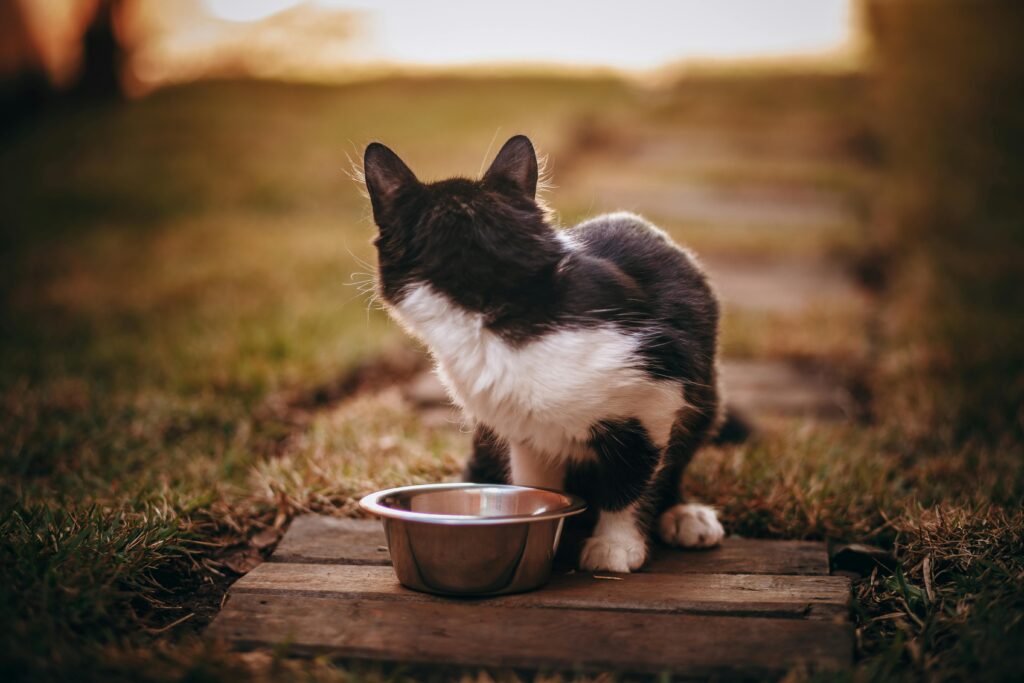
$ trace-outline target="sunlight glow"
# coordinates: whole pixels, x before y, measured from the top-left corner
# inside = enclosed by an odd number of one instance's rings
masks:
[[[221,19],[237,22],[248,22],[261,20],[300,4],[302,4],[302,0],[204,0],[205,6],[212,15]]]
[[[856,54],[852,0],[523,0],[512,2],[473,0],[138,0],[133,5],[142,37],[133,53],[133,70],[141,85],[185,81],[215,74],[332,81],[382,69],[521,68],[599,70],[608,69],[644,77],[698,64],[747,64],[756,60],[814,60],[842,64]]]
[[[655,68],[691,58],[720,59],[821,53],[840,49],[850,40],[850,0],[651,0],[570,2],[566,0],[519,0],[513,3],[483,2],[476,0],[312,0],[315,6],[365,13],[375,56],[382,61],[407,64],[462,65],[473,63],[527,63],[605,66],[630,70]]]

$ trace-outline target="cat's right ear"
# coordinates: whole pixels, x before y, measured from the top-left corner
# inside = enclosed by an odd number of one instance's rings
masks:
[[[513,187],[531,199],[535,199],[538,181],[539,167],[535,150],[529,138],[524,135],[516,135],[506,142],[496,156],[490,167],[483,177],[485,181],[499,182]]]
[[[378,224],[387,219],[396,198],[403,190],[418,183],[417,178],[404,162],[391,150],[381,143],[374,142],[367,146],[364,154],[363,171],[367,189],[370,198],[375,220]]]

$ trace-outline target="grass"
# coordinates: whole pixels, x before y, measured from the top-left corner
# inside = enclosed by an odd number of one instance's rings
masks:
[[[520,674],[289,659],[284,651],[243,656],[202,641],[197,630],[214,614],[237,555],[251,550],[254,535],[278,530],[302,510],[351,515],[358,495],[381,486],[454,477],[468,447],[467,435],[426,424],[395,389],[365,393],[338,401],[296,401],[328,392],[362,362],[409,347],[398,331],[359,292],[373,230],[364,201],[344,172],[370,138],[392,143],[423,177],[477,171],[490,138],[528,132],[556,161],[552,202],[568,221],[588,212],[587,179],[616,140],[659,139],[699,126],[752,131],[807,125],[855,148],[865,127],[863,78],[761,77],[689,80],[654,94],[611,79],[395,79],[336,88],[259,83],[204,83],[163,91],[127,105],[53,111],[7,140],[0,153],[3,171],[0,336],[0,631],[0,674],[7,680],[422,680],[520,680]],[[872,386],[875,423],[828,425],[793,419],[767,423],[760,439],[735,447],[706,450],[694,464],[693,493],[720,507],[729,530],[751,536],[867,541],[895,552],[897,572],[877,572],[858,583],[858,680],[997,678],[1011,671],[1021,637],[1022,439],[1006,423],[963,415],[1006,415],[1003,398],[964,397],[970,371],[952,350],[972,347],[978,328],[960,328],[964,312],[935,302],[933,257],[908,259],[909,249],[857,226],[745,226],[675,222],[664,220],[674,235],[709,255],[842,259],[883,250],[906,285],[873,305],[821,306],[799,314],[730,311],[722,345],[731,356],[819,361]],[[785,166],[784,181],[861,195],[870,182],[856,153],[849,158]],[[719,159],[677,177],[731,186],[772,181],[771,162],[750,170]],[[967,367],[1013,372],[999,346],[988,346]],[[963,388],[949,397],[935,387],[951,377]],[[962,261],[985,273],[992,262],[987,255]],[[604,143],[583,134],[588,128],[614,132]],[[626,157],[617,173],[647,173]],[[1006,308],[993,304],[985,324]],[[923,397],[949,398],[943,408]]]

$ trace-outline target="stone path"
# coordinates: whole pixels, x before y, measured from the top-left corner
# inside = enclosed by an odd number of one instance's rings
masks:
[[[850,395],[840,384],[823,372],[806,369],[785,362],[766,360],[727,360],[720,365],[721,378],[726,391],[726,400],[729,405],[754,418],[773,415],[778,416],[813,418],[819,420],[836,420],[850,418],[856,414],[856,408]]]
[[[726,360],[719,366],[729,405],[754,418],[769,416],[781,416],[811,418],[822,420],[846,419],[856,413],[851,397],[843,387],[827,374],[784,362],[768,360]],[[432,372],[424,372],[402,387],[403,395],[419,411],[426,422],[433,425],[460,428],[462,424],[461,412],[450,403],[442,385]]]
[[[672,182],[645,171],[620,176],[602,172],[595,166],[587,171],[586,191],[591,194],[595,210],[630,210],[659,219],[669,219],[683,224],[688,223],[760,226],[767,228],[784,225],[811,228],[852,224],[854,219],[847,199],[834,192],[787,186],[781,187],[769,185],[729,186],[681,180]]]
[[[863,296],[843,269],[834,264],[817,260],[794,258],[741,259],[710,255],[701,257],[701,261],[707,271],[726,310],[737,309],[750,309],[779,313],[799,313],[813,307],[860,300]]]

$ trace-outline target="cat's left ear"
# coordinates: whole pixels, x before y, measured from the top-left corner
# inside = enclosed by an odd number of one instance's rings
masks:
[[[524,135],[516,135],[507,141],[498,153],[484,177],[484,181],[510,183],[518,190],[531,199],[535,198],[538,180],[538,163],[535,150],[530,140]]]
[[[386,218],[395,199],[402,190],[418,183],[416,176],[394,152],[381,143],[373,142],[365,150],[364,157],[363,172],[375,219],[379,226]]]

